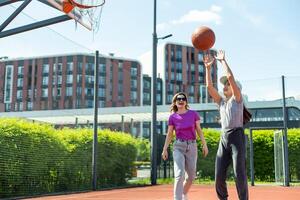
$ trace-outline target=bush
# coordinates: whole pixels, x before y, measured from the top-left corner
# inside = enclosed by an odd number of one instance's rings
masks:
[[[274,156],[274,130],[258,130],[253,132],[254,161],[255,179],[261,181],[275,181]],[[209,150],[209,155],[205,158],[202,157],[202,152],[200,141],[198,145],[199,149],[198,153],[197,172],[200,179],[214,179],[215,159],[216,154],[220,137],[220,131],[212,129],[204,129],[204,135],[206,139]],[[300,129],[289,129],[288,132],[289,161],[291,181],[292,180],[300,181]],[[248,140],[247,157],[247,162],[248,178],[250,178],[249,145],[249,142]],[[228,173],[229,177],[233,175],[232,168],[229,168]],[[248,134],[249,130],[245,130],[246,134]]]
[[[92,175],[92,147],[93,135],[92,130],[86,129],[68,129],[56,130],[49,125],[45,125],[36,123],[31,123],[18,119],[0,119],[0,198],[5,197],[22,196],[63,191],[86,190],[91,189]],[[100,130],[98,133],[97,181],[101,187],[107,187],[125,184],[127,179],[131,176],[131,170],[137,155],[137,140],[127,134],[105,130]]]

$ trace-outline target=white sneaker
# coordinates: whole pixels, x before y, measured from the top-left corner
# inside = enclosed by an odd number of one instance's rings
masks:
[[[183,194],[183,200],[188,200],[188,198],[187,194]]]

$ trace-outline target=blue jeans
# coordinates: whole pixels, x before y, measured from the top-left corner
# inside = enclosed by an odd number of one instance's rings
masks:
[[[183,187],[184,179],[186,182],[185,185],[189,188],[192,184],[192,183],[196,176],[197,154],[197,144],[194,140],[193,142],[189,141],[184,141],[176,140],[173,147],[174,170],[174,175],[175,179],[174,184],[174,200],[182,200],[184,185]],[[186,181],[185,179],[185,173],[187,174],[187,176]]]

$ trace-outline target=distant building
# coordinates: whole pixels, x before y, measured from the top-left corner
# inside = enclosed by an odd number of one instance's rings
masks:
[[[203,51],[200,51],[191,46],[182,44],[172,43],[166,43],[165,45],[158,47],[157,58],[157,68],[158,76],[161,76],[162,82],[162,96],[163,94],[162,103],[163,105],[167,104],[171,104],[172,98],[177,92],[184,92],[188,95],[189,99],[189,103],[207,103],[212,102],[212,100],[207,93],[205,82],[205,68],[203,62]],[[141,57],[141,62],[143,66],[143,73],[152,76],[152,66],[151,53],[147,53]],[[218,88],[217,81],[218,80],[217,73],[217,62],[215,62],[212,67],[212,80],[215,87]],[[210,50],[211,55],[216,55],[216,50]]]
[[[143,77],[143,87],[142,85],[143,91],[143,105],[151,105],[151,77],[147,75],[144,74]],[[157,105],[162,105],[162,99],[163,95],[162,90],[162,79],[159,77],[157,77],[157,95],[156,99],[157,101]]]
[[[0,112],[21,111],[62,109],[93,108],[94,82],[94,62],[95,58],[93,54],[80,54],[73,54],[35,57],[31,58],[21,58],[1,60],[0,63]],[[98,95],[99,107],[109,107],[138,106],[142,104],[141,83],[142,79],[141,72],[141,66],[138,61],[124,58],[120,58],[112,56],[106,56],[100,55],[99,60],[99,72]]]

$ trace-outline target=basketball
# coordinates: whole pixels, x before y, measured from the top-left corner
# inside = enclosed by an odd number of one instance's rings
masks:
[[[194,31],[191,38],[193,46],[197,49],[200,50],[204,51],[209,49],[214,45],[215,41],[215,35],[213,31],[209,28],[205,26],[200,26]]]

